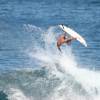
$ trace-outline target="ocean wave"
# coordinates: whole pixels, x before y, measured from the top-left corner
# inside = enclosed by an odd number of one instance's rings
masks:
[[[6,91],[4,92],[8,95],[8,99],[11,100],[76,100],[99,100],[100,96],[100,76],[99,72],[93,71],[88,69],[82,68],[78,65],[78,63],[75,58],[74,54],[72,52],[72,48],[68,46],[65,48],[66,47],[62,47],[63,54],[62,52],[61,54],[58,50],[57,51],[55,39],[56,41],[56,35],[55,35],[57,31],[56,32],[57,27],[53,26],[46,30],[46,31],[39,27],[35,26],[26,25],[24,28],[28,27],[27,30],[27,31],[31,29],[32,31],[31,35],[32,34],[34,36],[33,43],[34,42],[32,49],[30,46],[25,52],[27,56],[31,59],[33,59],[34,63],[36,63],[37,66],[34,68],[24,68],[20,69],[20,68],[2,72],[0,75],[0,87],[2,91]],[[61,33],[59,32],[58,32],[59,34]],[[35,37],[35,36],[39,36],[37,37]],[[35,35],[34,33],[35,31]]]

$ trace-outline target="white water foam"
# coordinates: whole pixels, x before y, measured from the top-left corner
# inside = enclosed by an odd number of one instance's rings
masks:
[[[35,100],[33,98],[31,99],[31,96],[30,98],[26,96],[25,95],[20,89],[16,88],[10,88],[8,94],[8,99],[10,100]]]
[[[36,49],[36,53],[32,52],[31,53],[29,52],[30,57],[34,57],[32,58],[39,60],[40,64],[41,65],[45,65],[50,66],[49,68],[53,70],[55,74],[60,75],[58,74],[63,72],[64,75],[69,74],[74,77],[75,80],[80,84],[81,84],[91,97],[91,100],[93,99],[94,100],[100,100],[100,73],[98,72],[87,69],[81,68],[78,66],[77,67],[77,63],[75,59],[74,55],[73,55],[70,47],[68,47],[64,49],[63,48],[63,52],[62,54],[60,53],[59,52],[56,47],[56,43],[54,46],[53,42],[54,44],[55,38],[56,40],[55,35],[49,35],[53,33],[54,33],[54,28],[50,28],[46,31],[50,34],[46,34],[45,38],[44,36],[45,46],[47,48],[41,48],[41,43],[40,46],[34,47],[33,50],[34,52],[34,48]],[[62,89],[65,85],[65,84],[62,85],[57,88],[59,89],[56,89],[56,93],[53,93],[57,95],[57,98],[53,100],[66,100],[66,96],[59,96],[58,98],[57,91],[57,90]],[[81,97],[80,97],[76,95],[73,92],[71,96],[74,96],[69,100],[74,100],[74,98],[78,98],[75,100],[84,100],[87,98]],[[59,72],[58,68],[56,67],[61,67],[59,68],[63,71],[61,72]],[[52,37],[54,38],[52,39],[54,40],[50,41]],[[52,45],[52,43],[53,44],[53,48]],[[55,46],[55,49],[54,47]],[[57,65],[59,66],[56,66]],[[57,73],[58,72],[60,73]]]

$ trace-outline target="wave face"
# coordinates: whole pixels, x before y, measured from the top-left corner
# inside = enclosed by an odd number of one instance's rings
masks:
[[[1,72],[0,77],[0,89],[7,95],[7,99],[10,100],[76,100],[99,100],[100,98],[100,73],[95,71],[90,70],[79,66],[72,51],[72,48],[68,46],[63,46],[62,49],[63,53],[61,53],[57,50],[56,45],[56,41],[57,35],[54,33],[60,34],[61,32],[56,30],[59,27],[53,26],[47,29],[42,29],[42,28],[31,25],[27,24],[29,25],[24,25],[24,31],[26,31],[31,34],[34,35],[33,40],[33,46],[30,46],[25,52],[29,58],[33,60],[36,67],[32,68],[15,68],[11,70],[3,71]]]

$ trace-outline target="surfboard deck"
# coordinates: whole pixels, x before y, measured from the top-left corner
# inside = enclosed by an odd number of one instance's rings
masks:
[[[59,25],[60,28],[65,32],[72,37],[76,38],[77,42],[78,41],[86,47],[87,47],[87,44],[84,38],[80,35],[78,35],[80,34],[76,32],[72,29],[64,25]]]

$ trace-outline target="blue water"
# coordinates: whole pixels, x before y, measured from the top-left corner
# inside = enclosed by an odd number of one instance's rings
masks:
[[[63,23],[63,24],[67,25],[72,28],[79,33],[86,39],[88,46],[87,48],[86,48],[76,41],[77,42],[73,42],[71,46],[69,47],[64,46],[63,50],[65,53],[66,57],[70,59],[73,63],[73,58],[74,56],[75,62],[76,64],[77,62],[77,67],[83,68],[87,70],[94,70],[99,71],[100,69],[100,33],[100,4],[99,0],[85,0],[87,1],[81,0],[21,0],[23,1],[17,0],[1,0],[0,3],[0,71],[0,87],[1,91],[4,91],[8,96],[9,92],[8,93],[7,88],[12,86],[17,88],[19,89],[20,87],[20,91],[24,91],[23,93],[27,94],[24,98],[28,97],[33,95],[32,100],[39,100],[43,100],[45,96],[46,98],[44,99],[48,100],[47,97],[51,96],[51,92],[53,92],[53,91],[52,86],[44,86],[44,92],[48,92],[47,93],[41,93],[42,90],[37,90],[36,94],[34,94],[35,87],[34,86],[38,87],[39,83],[34,83],[34,79],[36,78],[40,81],[42,81],[42,85],[45,84],[47,85],[52,84],[47,80],[54,80],[53,84],[58,83],[63,80],[58,79],[60,80],[55,79],[57,78],[51,79],[48,74],[47,78],[42,76],[35,76],[33,75],[38,74],[42,72],[44,73],[45,69],[43,70],[41,72],[41,67],[50,65],[50,64],[49,60],[46,61],[46,65],[42,65],[45,62],[41,61],[43,63],[41,64],[39,63],[40,61],[39,57],[34,54],[38,53],[41,53],[41,55],[39,54],[39,56],[45,55],[49,56],[50,62],[53,58],[51,57],[56,54],[57,58],[55,57],[54,61],[56,62],[55,58],[56,59],[58,59],[59,53],[57,50],[55,43],[49,44],[54,49],[45,49],[47,44],[45,43],[43,35],[46,33],[50,32],[50,35],[51,33],[56,31],[51,30],[52,32],[49,31],[49,28],[52,27],[56,30],[56,26]],[[17,72],[16,69],[21,70],[25,69],[26,68],[31,68],[32,72],[30,72],[31,74],[21,71]],[[24,86],[24,81],[29,81],[29,85],[33,83],[34,85],[33,87],[29,86],[29,88]],[[66,52],[70,52],[72,56],[73,55],[71,58],[67,56]],[[39,68],[40,72],[36,73],[35,73],[35,69]],[[34,90],[29,93],[28,95],[27,93],[31,88]],[[76,82],[76,86],[74,83],[77,89],[77,85],[81,84]],[[66,87],[65,90],[60,91],[65,94]],[[21,99],[12,99],[9,97],[12,100],[23,100]],[[74,75],[72,74],[69,78],[67,81]],[[90,99],[96,100],[96,97],[95,99],[90,97]],[[58,99],[60,100],[65,100],[62,96],[62,99]],[[88,100],[87,94],[86,96],[85,94],[86,99]],[[31,100],[31,99],[28,98],[24,100]],[[61,66],[57,61],[58,65],[56,66]],[[18,81],[20,81],[20,85],[18,85]],[[49,99],[52,100],[59,100],[56,98],[57,99]],[[55,87],[57,86],[53,85],[53,89]],[[37,97],[37,93],[39,97],[40,95],[40,98]],[[73,98],[69,99],[74,100],[74,96]],[[8,84],[5,84],[7,80]],[[81,100],[79,98],[75,100]],[[30,54],[34,56],[31,57]],[[71,48],[71,52],[70,50],[69,48]],[[46,54],[43,52],[47,52]],[[20,75],[17,73],[21,73]],[[7,77],[11,77],[11,79],[9,78]],[[46,82],[44,81],[42,80],[46,80]],[[80,91],[76,89],[78,92]],[[11,82],[9,81],[14,80]],[[59,59],[61,59],[60,56]],[[46,72],[48,72],[47,69]],[[56,85],[59,86],[59,84]],[[82,90],[84,90],[83,87]],[[84,94],[83,91],[82,94]],[[91,93],[88,94],[91,95]],[[35,58],[37,57],[38,59]],[[70,66],[72,65],[67,65]],[[71,94],[74,95],[76,94]],[[86,94],[86,90],[85,93]]]

